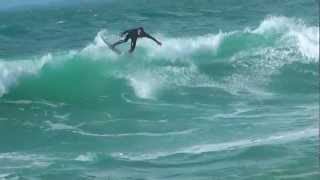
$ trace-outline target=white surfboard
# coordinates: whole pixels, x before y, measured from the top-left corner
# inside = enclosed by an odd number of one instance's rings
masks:
[[[102,38],[104,42],[111,50],[119,55],[123,54],[122,53],[121,51],[114,47],[112,47],[112,44],[107,41],[106,40]]]

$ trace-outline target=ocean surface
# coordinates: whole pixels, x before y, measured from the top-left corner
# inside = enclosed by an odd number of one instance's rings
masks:
[[[319,159],[319,0],[163,0],[159,1],[143,0],[95,0],[91,1],[33,0],[1,0],[0,5],[0,180],[217,180],[268,180],[299,179],[320,180]],[[120,45],[119,49],[125,53],[119,56],[110,50],[102,39],[112,42],[119,39],[119,33],[124,30],[143,25],[144,29],[162,42],[162,47],[147,39],[138,40],[134,54],[127,53],[130,43]]]

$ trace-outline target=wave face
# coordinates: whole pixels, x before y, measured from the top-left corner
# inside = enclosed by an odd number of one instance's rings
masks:
[[[0,179],[85,179],[89,178],[104,179],[108,177],[119,179],[211,179],[216,176],[225,179],[259,179],[315,178],[320,175],[317,170],[316,154],[318,107],[319,26],[308,23],[301,19],[282,16],[268,16],[255,25],[204,34],[183,34],[176,36],[169,35],[160,30],[155,35],[164,44],[160,47],[148,39],[139,40],[135,52],[131,54],[126,53],[128,45],[118,46],[124,53],[119,56],[107,48],[103,40],[116,40],[117,35],[113,29],[101,28],[90,43],[81,48],[75,48],[46,52],[44,56],[35,55],[16,58],[1,58],[0,66]],[[199,14],[159,12],[175,20],[187,16],[200,18],[203,14],[220,13],[217,11],[204,11]],[[59,19],[55,25],[64,25],[69,21]],[[133,17],[143,21],[151,15]],[[0,33],[13,31],[4,31],[5,27],[0,26]]]

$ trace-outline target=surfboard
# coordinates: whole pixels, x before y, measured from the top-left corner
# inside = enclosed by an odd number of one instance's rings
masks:
[[[114,47],[112,47],[112,44],[107,41],[103,38],[102,38],[104,42],[109,48],[111,50],[117,54],[120,55],[123,53],[121,51]]]

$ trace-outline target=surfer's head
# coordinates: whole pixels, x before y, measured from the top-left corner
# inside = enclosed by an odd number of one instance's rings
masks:
[[[138,35],[141,35],[142,31],[143,33],[144,31],[143,27],[139,27],[138,30]]]

